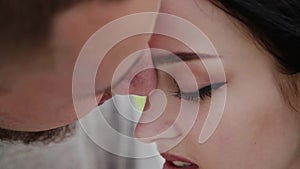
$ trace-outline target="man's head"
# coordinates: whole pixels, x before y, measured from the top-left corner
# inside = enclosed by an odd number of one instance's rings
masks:
[[[53,129],[67,125],[77,120],[77,117],[73,107],[72,94],[72,75],[75,63],[79,53],[84,44],[92,34],[104,25],[120,17],[135,13],[156,11],[160,0],[152,1],[128,0],[53,0],[49,1],[29,0],[25,2],[20,0],[0,0],[0,21],[1,25],[0,30],[0,54],[1,58],[0,69],[0,128],[7,133],[11,130],[24,132],[37,132]],[[105,57],[106,64],[112,69],[106,71],[112,74],[114,69],[125,57],[138,50],[146,48],[150,35],[131,37],[123,41],[115,46]],[[96,83],[105,86],[109,86],[111,78],[101,78],[101,72],[99,72],[99,81]],[[149,27],[153,27],[153,23],[149,23]]]

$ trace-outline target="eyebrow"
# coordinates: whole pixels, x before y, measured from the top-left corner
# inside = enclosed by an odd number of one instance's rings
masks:
[[[153,56],[152,61],[153,59],[153,63],[155,66],[159,66],[167,64],[172,64],[181,62],[185,62],[197,60],[203,59],[214,58],[218,58],[222,56],[209,54],[203,53],[190,53],[178,52],[176,53],[165,55],[159,55]]]

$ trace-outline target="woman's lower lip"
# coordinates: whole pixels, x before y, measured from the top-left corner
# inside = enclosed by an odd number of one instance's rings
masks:
[[[172,162],[168,161],[166,161],[163,167],[163,169],[199,169],[197,166],[193,165],[194,166],[182,167],[177,167],[172,164]]]

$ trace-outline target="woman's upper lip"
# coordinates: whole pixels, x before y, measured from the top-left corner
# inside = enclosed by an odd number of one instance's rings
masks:
[[[186,159],[187,158],[182,157],[167,153],[164,153],[160,155],[167,161],[179,161],[193,164],[194,165],[198,165],[196,164],[190,160]]]

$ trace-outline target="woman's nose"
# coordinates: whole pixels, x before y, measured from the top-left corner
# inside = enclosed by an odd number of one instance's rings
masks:
[[[125,59],[115,68],[114,67],[113,73],[107,71],[110,81],[110,87],[105,90],[99,99],[99,105],[101,105],[108,100],[114,95],[129,95],[148,96],[151,91],[156,88],[157,82],[157,76],[156,71],[153,64],[150,52],[144,52],[144,54],[136,56],[129,57]],[[100,71],[105,78],[105,70]]]
[[[124,72],[122,68],[122,67],[126,67],[130,66],[126,62],[122,62],[124,66],[120,65],[116,71],[115,76],[112,81],[112,89],[112,93],[118,95],[131,95],[148,96],[151,91],[156,88],[157,82],[157,75],[152,60],[150,52],[146,52],[146,54],[141,56],[138,58],[132,58],[135,59],[134,64],[128,68],[125,68],[129,70],[130,71]],[[114,82],[114,79],[118,79],[119,80]],[[118,76],[122,76],[123,77],[118,77]],[[113,85],[114,83],[117,85]]]
[[[167,98],[163,92],[162,90],[156,89],[149,94],[144,111],[139,121],[135,130],[135,137],[139,139],[140,141],[148,143],[155,142],[162,139],[173,139],[179,137],[180,133],[175,123],[177,115],[172,112],[168,111],[167,104]]]

